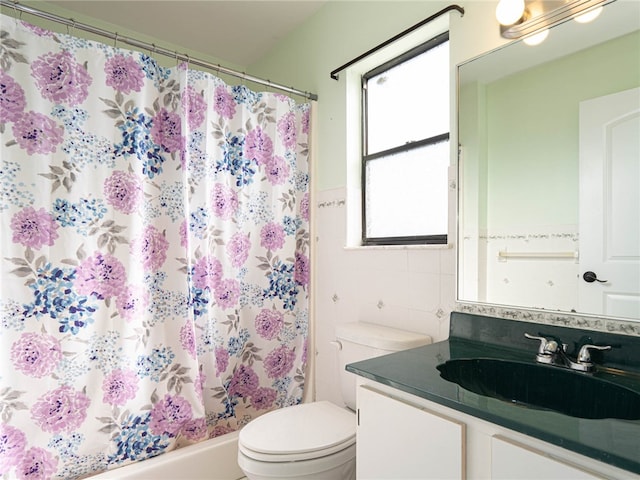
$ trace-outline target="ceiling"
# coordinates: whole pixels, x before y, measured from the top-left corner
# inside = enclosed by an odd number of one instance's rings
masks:
[[[237,66],[250,66],[261,58],[285,36],[294,30],[319,9],[326,1],[299,0],[295,1],[247,0],[174,0],[170,1],[156,0],[48,0],[47,2],[73,12],[91,17],[140,34],[158,39],[158,46],[172,49],[180,47],[207,55]],[[44,2],[35,7],[47,10]]]

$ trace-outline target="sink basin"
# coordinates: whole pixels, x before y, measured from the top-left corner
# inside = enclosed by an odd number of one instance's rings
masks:
[[[630,389],[590,375],[576,372],[558,367],[524,363],[495,359],[475,358],[450,360],[437,367],[442,378],[474,393],[533,408],[552,410],[570,416],[589,419],[597,419],[612,418],[634,420],[640,419],[640,393]]]

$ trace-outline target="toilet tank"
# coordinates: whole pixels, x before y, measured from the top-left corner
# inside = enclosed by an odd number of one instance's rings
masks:
[[[345,370],[347,364],[399,351],[417,347],[432,343],[432,338],[427,335],[364,322],[339,323],[336,327],[336,338],[339,346],[338,357],[339,376],[341,384],[341,390],[343,401],[350,409],[355,410],[356,398],[356,375]]]

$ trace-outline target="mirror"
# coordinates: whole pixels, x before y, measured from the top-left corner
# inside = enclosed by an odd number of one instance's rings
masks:
[[[570,20],[552,29],[544,43],[532,47],[519,40],[458,66],[459,216],[458,301],[559,312],[569,312],[640,321],[640,34],[640,1],[618,0],[605,6],[600,17],[587,25]],[[606,114],[610,104],[621,104],[624,110]]]

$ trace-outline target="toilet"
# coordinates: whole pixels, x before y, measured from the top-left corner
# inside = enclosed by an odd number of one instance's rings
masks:
[[[342,397],[346,408],[327,401],[318,401],[275,410],[253,420],[240,431],[239,438],[238,465],[249,480],[293,479],[298,480],[355,480],[356,466],[356,423],[355,418],[356,376],[344,369],[350,363],[431,343],[431,337],[420,334],[362,322],[339,324],[336,328],[336,339],[335,344],[338,348],[338,368],[337,376],[340,380]]]

